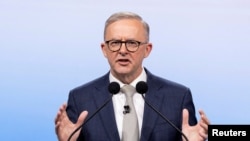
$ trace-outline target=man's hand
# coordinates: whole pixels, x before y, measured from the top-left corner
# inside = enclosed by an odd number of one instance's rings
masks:
[[[199,113],[201,117],[199,121],[196,125],[192,126],[190,126],[188,120],[189,122],[189,114],[187,109],[184,109],[183,112],[182,130],[182,131],[187,137],[189,141],[205,141],[207,139],[208,135],[208,126],[210,123],[204,112],[201,110],[199,110]],[[183,138],[183,141],[185,141],[185,138]]]
[[[67,141],[72,132],[83,123],[88,114],[88,112],[87,111],[83,111],[80,115],[76,123],[77,124],[73,124],[69,119],[66,112],[66,104],[63,104],[59,109],[59,110],[55,118],[55,131],[57,135],[58,141]],[[80,130],[73,135],[75,136],[72,136],[71,141],[76,141],[79,135],[80,131]]]

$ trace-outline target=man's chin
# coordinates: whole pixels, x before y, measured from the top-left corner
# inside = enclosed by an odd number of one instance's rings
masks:
[[[126,75],[130,73],[131,71],[131,69],[127,67],[120,67],[114,71],[116,72],[116,73],[120,75]]]

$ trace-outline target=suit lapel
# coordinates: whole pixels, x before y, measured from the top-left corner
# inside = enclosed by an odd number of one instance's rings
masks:
[[[156,124],[157,118],[159,118],[159,115],[150,107],[145,103],[143,121],[141,135],[141,141],[149,141],[151,135],[154,128]],[[162,105],[163,97],[163,95],[160,95],[160,91],[159,91],[161,86],[160,86],[151,79],[151,77],[154,77],[148,72],[147,71],[148,77],[148,81],[147,79],[148,87],[148,91],[145,95],[145,101],[146,101],[154,107],[155,109],[160,110]]]
[[[115,117],[114,112],[113,104],[111,95],[108,90],[108,87],[109,81],[107,76],[106,79],[98,84],[97,83],[96,88],[94,94],[95,103],[97,108],[101,107],[108,99],[110,101],[99,111],[98,115],[102,121],[102,123],[106,131],[106,133],[109,137],[110,141],[118,141],[120,140],[119,137],[118,129],[117,129]]]

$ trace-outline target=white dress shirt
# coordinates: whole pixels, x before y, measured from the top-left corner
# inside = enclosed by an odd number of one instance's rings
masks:
[[[123,114],[125,102],[126,100],[125,94],[121,92],[119,92],[119,93],[113,96],[112,98],[114,109],[114,110],[116,121],[117,126],[120,138],[121,140],[122,134],[123,118],[124,114]],[[144,108],[144,100],[141,95],[142,94],[136,93],[135,93],[133,97],[134,104],[136,111],[138,119],[139,127],[139,138],[141,134],[141,132],[142,123]],[[145,83],[147,78],[145,70],[143,69],[142,73],[131,83],[129,84],[131,85],[135,87],[136,87],[136,84],[140,81],[145,81]],[[122,88],[125,84],[120,81],[116,78],[110,73],[109,77],[110,81],[110,82],[114,82],[114,81],[119,83]]]

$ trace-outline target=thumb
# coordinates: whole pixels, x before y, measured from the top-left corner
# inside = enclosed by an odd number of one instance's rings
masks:
[[[80,125],[83,124],[83,123],[85,120],[88,114],[88,112],[87,111],[83,111],[80,115],[76,123],[76,125]]]
[[[183,113],[182,122],[182,126],[183,128],[189,126],[189,114],[187,109],[183,109]]]

